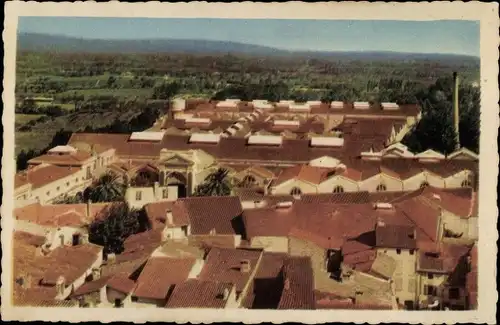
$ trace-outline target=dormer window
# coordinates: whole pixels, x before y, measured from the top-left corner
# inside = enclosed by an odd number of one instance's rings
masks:
[[[302,193],[301,189],[297,187],[293,187],[290,193],[290,194],[294,196],[299,195],[303,194]]]
[[[382,192],[387,190],[387,188],[385,184],[380,184],[376,187],[376,191],[378,192]]]
[[[424,188],[429,186],[429,183],[426,181],[425,181],[420,184],[420,188]]]
[[[462,180],[461,187],[463,188],[467,187],[471,187],[471,182],[468,180],[464,180],[463,182]]]

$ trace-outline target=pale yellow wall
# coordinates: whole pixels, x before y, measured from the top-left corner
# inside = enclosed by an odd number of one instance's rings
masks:
[[[274,194],[284,194],[288,195],[294,187],[297,187],[301,189],[303,195],[304,194],[311,194],[318,193],[318,188],[316,185],[299,180],[295,179],[292,179],[276,186],[274,186],[271,193]]]
[[[175,201],[178,195],[177,186],[158,186],[155,191],[155,187],[131,187],[127,188],[125,195],[125,199],[130,208],[136,208],[140,209],[145,205],[151,203],[162,201]],[[163,198],[163,189],[168,189],[168,198]],[[136,200],[136,194],[140,191],[141,193],[141,200]]]
[[[71,195],[84,190],[88,185],[89,187],[91,181],[85,179],[86,174],[85,174],[84,170],[79,170],[79,171],[69,176],[65,177],[33,190],[32,190],[31,194],[31,198],[38,198],[41,204],[49,203],[54,199],[58,197],[62,196],[66,194]]]
[[[417,278],[416,271],[417,251],[413,250],[413,255],[410,254],[410,250],[402,249],[400,254],[397,254],[397,249],[384,248],[380,248],[376,251],[382,252],[393,258],[396,262],[396,269],[393,278],[395,284],[396,296],[401,304],[406,300],[416,301],[418,296],[417,293]]]
[[[228,309],[239,308],[241,304],[241,302],[236,300],[236,287],[233,285],[230,291],[230,293],[226,302],[225,308]]]
[[[335,187],[337,186],[341,186],[344,188],[344,192],[354,192],[359,191],[359,187],[357,182],[352,181],[344,177],[340,176],[334,176],[330,178],[319,184],[318,189],[319,193],[332,193]]]
[[[460,188],[461,184],[464,180],[468,179],[468,176],[473,174],[470,171],[466,170],[460,172],[446,178],[445,179],[445,187],[448,188]]]
[[[375,192],[378,185],[382,183],[386,184],[386,191],[403,191],[403,185],[401,181],[392,177],[390,177],[384,174],[379,174],[375,176],[360,182],[360,190],[364,191]]]
[[[105,297],[107,302],[114,305],[115,299],[120,299],[124,305],[124,307],[130,306],[131,300],[131,294],[126,294],[108,287],[107,286],[105,293]]]
[[[166,240],[171,239],[182,239],[187,238],[186,234],[184,232],[181,227],[170,227],[166,226],[163,231],[162,237],[166,239]]]
[[[432,285],[438,287],[444,283],[447,279],[448,276],[446,274],[432,273],[433,275],[433,279],[429,279],[428,277],[429,273],[427,272],[419,272],[417,273],[418,283],[419,281],[418,290],[418,296],[424,296],[425,294],[424,286],[427,285]]]
[[[431,173],[423,172],[419,174],[409,178],[403,181],[403,191],[411,191],[419,189],[422,183],[425,182],[429,183],[430,186],[440,188],[444,188],[444,179]]]
[[[251,247],[256,248],[261,248],[265,251],[274,252],[281,252],[285,253],[288,252],[288,237],[280,237],[262,236],[258,236],[251,239]]]
[[[321,283],[326,273],[325,256],[325,250],[311,242],[291,237],[290,236],[289,241],[289,254],[293,256],[307,256],[311,258],[311,262],[314,276],[315,280],[315,287],[318,287],[319,283]]]

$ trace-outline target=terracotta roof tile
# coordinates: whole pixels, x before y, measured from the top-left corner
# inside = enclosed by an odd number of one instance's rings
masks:
[[[137,285],[134,291],[133,295],[137,297],[153,299],[165,299],[173,285],[184,282],[187,278],[196,260],[187,258],[183,259],[175,259],[163,257],[153,257],[148,260],[137,281]]]
[[[376,247],[391,248],[416,249],[416,243],[415,228],[410,226],[383,224],[385,225],[378,225],[376,228]]]
[[[262,255],[262,251],[258,250],[237,249],[217,248],[212,248],[207,256],[205,265],[200,274],[198,279],[202,280],[229,283],[234,284],[237,293],[242,292],[249,281],[251,276],[258,264]],[[249,262],[249,269],[245,270],[241,263]]]
[[[15,184],[16,188],[23,185],[28,183],[32,185],[32,189],[34,189],[42,187],[56,181],[75,174],[81,170],[80,168],[72,167],[49,165],[43,164],[17,173],[15,179]]]
[[[316,204],[326,203],[349,204],[365,204],[370,202],[370,193],[366,191],[360,191],[358,192],[354,192],[332,193],[310,194],[305,194],[301,195],[301,201],[304,202]]]
[[[133,291],[136,285],[136,283],[127,276],[127,273],[118,273],[113,276],[107,281],[107,285],[108,287],[126,294],[128,294]]]
[[[295,220],[295,216],[293,212],[293,208],[279,208],[271,207],[269,208],[261,208],[245,210],[243,213],[243,220],[245,227],[247,238],[252,238],[258,236],[282,236],[286,237],[288,235]]]
[[[104,217],[113,203],[69,204],[41,205],[40,203],[34,203],[14,210],[14,217],[18,220],[22,220],[32,222],[44,226],[53,226],[51,227],[67,226],[80,227],[90,223],[94,220]]]
[[[278,309],[315,309],[314,288],[314,281],[310,257],[291,257],[286,260],[283,271],[284,285],[282,295],[278,305]]]
[[[180,226],[187,225],[190,223],[186,209],[183,201],[178,200],[173,202],[167,201],[150,203],[145,205],[144,208],[147,216],[152,225],[152,229],[162,228],[166,225],[173,226]],[[167,211],[172,211],[172,219],[173,223],[169,224],[167,217]]]
[[[93,281],[86,282],[81,286],[73,293],[72,292],[71,297],[76,297],[88,294],[94,292],[98,291],[106,286],[107,283],[111,276],[105,276]]]
[[[185,282],[176,285],[165,307],[168,308],[224,308],[227,302],[224,298],[224,291],[226,290],[231,291],[233,285],[229,283],[216,282],[193,279],[190,279]]]
[[[63,154],[61,155],[50,153],[39,156],[29,160],[27,164],[43,164],[43,163],[47,164],[63,166],[81,166],[86,163],[89,162],[92,157],[91,153],[79,150],[77,152],[68,154]]]
[[[425,238],[432,241],[436,242],[438,238],[438,224],[441,212],[436,208],[431,206],[420,198],[416,197],[396,204],[397,208],[401,210],[406,217],[415,225],[416,230],[417,240],[421,240]]]
[[[53,250],[47,257],[52,267],[42,275],[42,283],[50,285],[55,285],[59,276],[63,276],[65,279],[67,284],[73,283],[78,278],[97,260],[103,249],[102,247],[90,243],[74,246],[59,247]]]
[[[69,284],[82,275],[97,259],[103,248],[90,244],[81,245],[69,247],[61,247],[56,249],[46,256],[41,255],[37,248],[45,241],[44,237],[31,235],[31,234],[14,231],[13,250],[13,272],[14,276],[13,283],[13,301],[15,305],[42,306],[58,306],[54,301],[56,294],[55,286],[45,286],[40,284],[42,280],[53,284],[59,275],[63,275],[66,279],[66,283]],[[22,277],[26,282],[24,287],[16,281]]]
[[[234,223],[236,218],[240,216],[243,212],[240,200],[237,196],[221,196],[219,197],[192,197],[177,200],[183,205],[191,224],[191,233],[194,235],[209,234],[213,228],[216,234],[235,234],[236,232]],[[210,219],[206,217],[210,215]]]
[[[292,179],[300,180],[315,184],[319,184],[328,178],[329,173],[335,170],[328,168],[317,167],[306,165],[297,165],[284,170],[282,172],[273,183],[273,185],[279,185],[283,183]]]

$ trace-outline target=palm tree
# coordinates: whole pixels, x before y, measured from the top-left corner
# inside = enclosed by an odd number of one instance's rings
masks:
[[[214,172],[210,174],[205,178],[204,182],[197,186],[194,193],[194,196],[227,196],[231,194],[231,183],[228,176],[228,170],[223,168],[219,168]]]
[[[104,202],[123,201],[125,193],[126,186],[117,180],[117,176],[110,173],[106,173],[99,178],[97,182],[90,187],[85,191],[84,196],[86,200],[91,200],[94,202]]]

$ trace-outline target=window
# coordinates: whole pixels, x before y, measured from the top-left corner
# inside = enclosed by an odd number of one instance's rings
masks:
[[[70,182],[67,182],[66,185],[68,188],[70,186]]]
[[[163,189],[162,194],[162,196],[164,199],[168,198],[168,189]]]
[[[50,195],[50,191],[47,191],[46,194],[48,197]]]
[[[431,273],[429,273],[427,277],[428,277],[428,279],[432,280],[434,277],[435,276]]]
[[[79,179],[80,178],[76,178],[75,181],[75,183],[78,183]]]
[[[424,188],[429,186],[429,183],[426,181],[425,181],[420,184],[420,188]]]
[[[301,188],[295,187],[291,190],[290,194],[293,195],[301,195],[302,191],[299,189]]]
[[[460,299],[460,292],[459,288],[450,288],[448,292],[449,294],[449,299],[455,299],[453,300]]]
[[[137,191],[136,194],[136,201],[140,201],[142,198],[142,193],[141,191]]]
[[[436,296],[437,294],[437,287],[432,285],[424,285],[424,293],[427,295],[432,296]]]
[[[399,256],[401,253],[401,249],[397,249],[396,251]]]
[[[250,186],[256,183],[256,178],[251,175],[246,175],[243,180],[243,185],[246,186]]]
[[[464,180],[463,182],[462,180],[461,187],[471,187],[471,182],[468,180]]]
[[[412,249],[409,251],[410,255],[414,255],[414,250]]]
[[[378,192],[386,191],[387,189],[385,184],[379,184],[376,189],[377,193]]]
[[[341,186],[337,186],[333,189],[333,193],[342,193],[344,192],[344,188]]]
[[[55,189],[58,191],[60,191],[60,186],[59,186]]]

